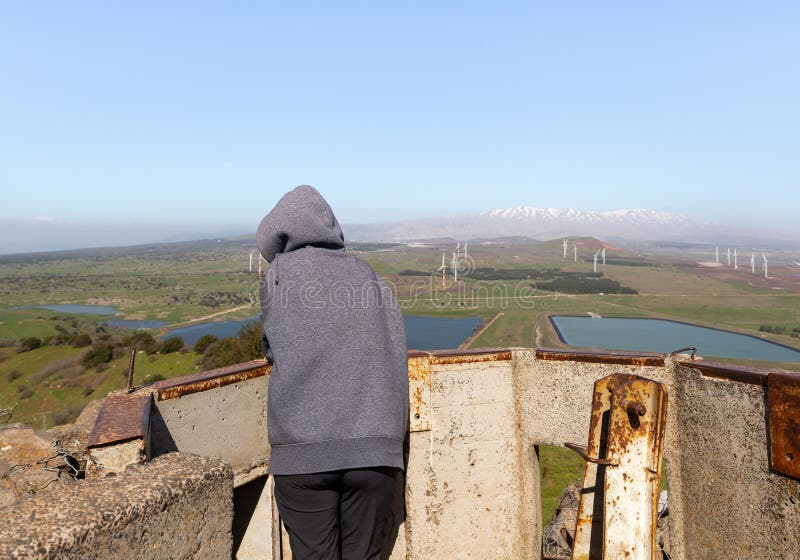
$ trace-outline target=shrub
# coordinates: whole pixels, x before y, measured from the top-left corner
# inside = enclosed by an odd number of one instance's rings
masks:
[[[19,352],[24,352],[33,350],[42,347],[43,343],[41,339],[37,337],[26,337],[21,339],[20,344],[20,348]]]
[[[81,364],[88,368],[95,368],[100,364],[109,362],[113,357],[113,350],[110,345],[101,343],[93,347],[85,354],[81,360]]]
[[[7,378],[8,382],[10,383],[15,380],[21,377],[22,373],[18,370],[14,369],[8,373]]]
[[[133,346],[138,350],[144,350],[149,353],[154,352],[158,343],[148,332],[142,330],[138,330],[123,340],[123,344],[128,347]]]
[[[205,369],[212,369],[247,361],[242,358],[243,353],[241,344],[236,338],[228,337],[217,341],[209,346],[204,354],[203,365]]]
[[[159,344],[158,349],[159,352],[165,354],[177,352],[183,348],[184,344],[183,340],[179,337],[171,337],[164,340]]]
[[[210,345],[218,340],[218,337],[212,334],[205,334],[198,339],[194,345],[194,351],[199,354],[203,354]]]
[[[261,342],[261,325],[257,320],[243,326],[236,337],[224,338],[213,343],[206,349],[203,359],[204,368],[211,369],[244,362],[262,357]]]
[[[82,334],[77,334],[70,337],[69,342],[70,345],[75,348],[80,348],[90,346],[92,342],[91,337],[85,333],[80,333]]]

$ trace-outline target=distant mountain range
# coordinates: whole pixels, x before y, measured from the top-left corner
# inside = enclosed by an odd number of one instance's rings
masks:
[[[579,210],[517,206],[474,214],[367,224],[342,224],[348,242],[401,242],[447,238],[460,240],[523,237],[545,240],[563,237],[589,236],[608,241],[653,241],[748,246],[796,247],[800,240],[800,231],[772,231],[745,226],[722,224],[694,219],[681,214],[642,209],[626,209],[600,212]],[[0,219],[0,254],[7,254],[78,249],[98,247],[118,247],[142,244],[184,242],[205,239],[230,239],[236,236],[254,237],[254,225],[239,228],[235,226],[219,227],[216,231],[184,224],[132,223],[73,223],[50,220],[22,220]]]
[[[696,220],[681,214],[642,209],[625,209],[601,212],[597,211],[516,206],[511,208],[497,209],[477,214],[420,219],[378,224],[349,224],[344,226],[346,237],[352,241],[405,241],[419,239],[451,237],[455,239],[490,238],[509,236],[525,236],[538,239],[549,239],[568,236],[594,236],[602,239],[617,238],[636,240],[653,240],[719,243],[737,240],[797,240],[798,236],[783,232],[756,231],[751,228],[724,225]]]

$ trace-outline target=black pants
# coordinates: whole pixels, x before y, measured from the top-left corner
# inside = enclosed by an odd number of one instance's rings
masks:
[[[293,558],[297,560],[367,560],[378,559],[380,555],[381,532],[391,506],[395,480],[399,469],[386,467],[376,467],[299,475],[275,475],[275,496],[278,509],[289,536]]]

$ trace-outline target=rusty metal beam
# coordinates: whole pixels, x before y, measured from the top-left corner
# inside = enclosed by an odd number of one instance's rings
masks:
[[[159,382],[153,385],[160,401],[167,400],[247,380],[268,375],[272,367],[264,360],[256,360],[188,375]]]
[[[619,365],[658,366],[665,366],[664,354],[650,353],[616,352],[608,351],[572,350],[563,349],[544,348],[539,348],[534,352],[537,359],[549,361],[566,361],[600,363]]]
[[[769,373],[768,378],[768,411],[770,454],[770,465],[772,470],[790,477],[800,480],[800,374],[778,373]]]
[[[693,361],[683,360],[678,362],[679,365],[696,369],[704,376],[709,377],[739,382],[753,385],[766,386],[768,372],[765,370],[761,370],[753,368],[746,368],[724,363],[709,361]]]

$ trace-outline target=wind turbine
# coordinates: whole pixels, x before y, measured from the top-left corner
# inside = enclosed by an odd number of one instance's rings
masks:
[[[715,261],[718,266],[719,264],[719,249],[718,245],[715,249]]]
[[[734,269],[737,270],[738,268],[738,259],[737,250],[738,249],[734,248],[733,257],[734,255]]]
[[[574,261],[577,262],[578,260],[578,252],[577,247],[574,243],[573,247],[574,251]]]
[[[444,290],[445,284],[445,277],[447,266],[446,268],[445,259],[445,254],[443,251],[442,258],[442,264],[438,270],[442,275],[442,287]]]
[[[762,252],[763,266],[765,280],[769,278],[768,273],[768,261],[766,255]]]
[[[727,262],[729,268],[731,265],[731,251],[729,247],[727,250]]]
[[[599,253],[600,255],[600,250],[599,250],[594,254],[593,265],[593,269],[596,274],[597,272],[597,260]]]
[[[796,261],[793,260],[792,262],[799,267],[800,267],[800,262]]]
[[[567,258],[568,240],[566,239],[564,239],[563,244],[563,258],[565,259]]]
[[[755,255],[753,251],[751,254],[750,265],[751,263],[751,273],[754,274],[755,274]]]
[[[460,240],[457,244],[456,253],[456,255],[459,255],[460,253]]]
[[[467,249],[468,247],[468,240],[466,240],[464,246],[464,258],[467,259],[468,257]]]
[[[606,263],[606,250],[605,246],[602,250],[602,263],[605,267]]]
[[[457,278],[458,267],[457,256],[457,252],[453,252],[453,257],[451,263],[453,269],[454,283],[457,283],[458,279]]]
[[[250,274],[252,272],[252,268],[253,254],[256,250],[254,249],[250,251],[249,258],[249,270]]]

